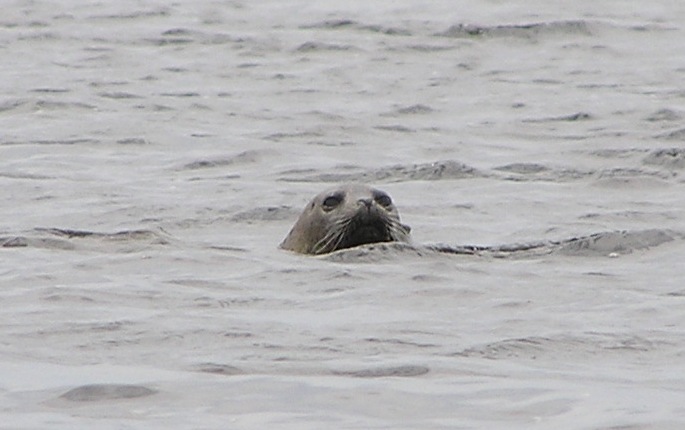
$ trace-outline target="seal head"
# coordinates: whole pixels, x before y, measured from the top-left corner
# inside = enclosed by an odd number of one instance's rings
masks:
[[[409,242],[410,227],[400,222],[399,214],[389,195],[383,191],[361,184],[347,184],[321,192],[307,205],[288,235],[281,244],[281,248],[305,254],[322,254],[370,243],[387,242]]]

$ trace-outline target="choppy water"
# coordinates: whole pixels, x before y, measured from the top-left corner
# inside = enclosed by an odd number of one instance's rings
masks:
[[[439,429],[468,428],[679,429],[685,425],[684,193],[685,145],[685,5],[675,1],[639,2],[450,2],[158,1],[6,1],[0,19],[0,202],[0,427],[9,429],[138,428],[346,428]],[[306,202],[322,189],[346,180],[370,183],[391,193],[417,247],[367,247],[313,259],[276,249]],[[540,252],[463,255],[430,251],[425,244],[506,248],[519,243],[566,243]]]

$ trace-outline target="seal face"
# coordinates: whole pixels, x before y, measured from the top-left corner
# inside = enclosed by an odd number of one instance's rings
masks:
[[[281,248],[305,254],[323,254],[365,244],[383,242],[409,242],[410,227],[401,223],[398,212],[388,194],[380,190],[361,184],[347,184],[321,192],[307,205],[288,235],[281,244]]]

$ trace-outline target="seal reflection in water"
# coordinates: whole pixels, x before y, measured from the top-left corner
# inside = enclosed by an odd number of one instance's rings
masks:
[[[409,242],[410,227],[401,223],[398,212],[388,194],[377,189],[360,184],[347,184],[321,192],[307,205],[288,235],[281,244],[281,248],[305,254],[322,254],[366,244],[382,242]]]

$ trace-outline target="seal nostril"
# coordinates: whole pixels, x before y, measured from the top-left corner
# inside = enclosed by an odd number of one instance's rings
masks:
[[[359,198],[358,203],[365,205],[368,208],[370,208],[373,202],[372,200],[368,199],[360,199]]]

